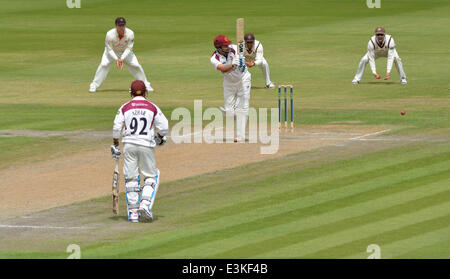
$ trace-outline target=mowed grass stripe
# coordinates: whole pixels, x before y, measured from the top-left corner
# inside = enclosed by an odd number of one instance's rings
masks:
[[[211,216],[210,222],[198,223],[189,226],[197,229],[202,229],[206,231],[212,228],[218,229],[226,227],[230,224],[236,224],[250,222],[258,219],[286,213],[303,208],[308,208],[315,205],[325,204],[331,201],[375,189],[384,187],[409,179],[419,178],[424,175],[432,174],[449,168],[448,162],[441,162],[425,167],[419,168],[415,168],[414,172],[406,171],[397,173],[392,175],[384,176],[368,181],[353,184],[340,188],[314,194],[314,195],[303,197],[299,197],[295,199],[267,207],[254,209],[254,210],[220,218],[216,216]],[[418,189],[412,192],[409,189],[408,193],[412,193],[417,198],[423,196],[423,191]],[[389,204],[397,204],[403,200],[403,196],[397,195],[394,203],[390,202]],[[428,195],[436,187],[434,184],[428,185]],[[361,204],[367,212],[367,207],[374,207],[367,204]],[[354,215],[353,213],[345,212],[342,216]],[[292,226],[294,224],[299,222],[295,220],[292,224],[284,227]],[[439,182],[437,191],[442,190]],[[339,220],[339,215],[335,217]],[[389,199],[383,202],[389,202]],[[208,203],[204,206],[210,206]],[[416,192],[420,193],[418,196]],[[404,192],[400,192],[404,195]]]
[[[445,259],[450,259],[450,240],[446,238],[446,240],[430,245],[423,247],[418,248],[412,251],[407,252],[397,256],[394,258],[407,259],[427,259],[425,258],[434,259],[438,258]],[[450,229],[443,233],[450,235]]]
[[[375,211],[359,216],[337,221],[315,228],[287,233],[286,235],[279,237],[249,244],[213,255],[214,258],[228,258],[241,257],[245,258],[256,257],[260,254],[266,253],[273,249],[277,249],[305,241],[328,235],[340,231],[346,230],[374,222],[380,221],[386,218],[390,218],[432,206],[448,202],[450,199],[450,191],[436,194],[418,199],[398,205]],[[327,255],[334,255],[333,257],[339,258],[345,256],[340,249],[346,248],[339,245],[339,249],[328,249]],[[375,237],[371,237],[368,239],[359,240],[357,244],[363,245],[369,242],[377,241]],[[309,255],[305,255],[304,258],[320,257],[321,253],[316,253]],[[437,219],[440,220],[445,220],[449,221],[450,215]],[[437,227],[435,229],[446,227],[448,223]]]
[[[426,208],[412,211],[408,213],[395,216],[385,216],[383,220],[368,223],[361,226],[351,227],[347,229],[335,232],[333,231],[324,236],[297,243],[278,249],[271,250],[266,253],[258,255],[258,257],[266,258],[267,257],[295,257],[300,258],[306,255],[315,253],[325,249],[329,249],[341,244],[353,242],[360,239],[370,238],[371,236],[375,237],[380,234],[434,218],[442,217],[449,214],[449,207],[450,203],[446,202],[438,205],[431,205]],[[408,198],[401,198],[401,202],[395,203],[389,200],[390,196],[384,199],[372,201],[374,203],[379,203],[383,200],[391,205],[383,207],[381,203],[370,210],[365,210],[357,215],[362,215],[374,211],[396,205],[400,205],[417,199],[418,194],[407,192],[402,194]],[[363,252],[365,247],[355,247],[350,253]],[[433,191],[433,194],[441,193],[443,189],[442,184],[434,183],[434,189],[438,184],[441,191]],[[352,218],[352,214],[337,217],[335,221],[345,218]],[[350,207],[356,210],[360,210],[358,205],[357,207]],[[401,195],[394,195],[397,199]],[[411,198],[407,197],[410,195],[414,196]],[[421,194],[420,198],[424,197]],[[433,185],[426,185],[428,187]],[[428,195],[432,195],[430,192]],[[319,224],[318,227],[323,224]]]
[[[369,169],[380,164],[387,164],[386,159],[388,156],[390,160],[397,163],[421,157],[425,155],[436,154],[449,151],[449,146],[441,144],[436,144],[432,146],[428,144],[415,144],[410,146],[392,148],[385,150],[377,150],[372,153],[361,155],[357,157],[326,164],[322,164],[316,167],[305,168],[305,166],[313,162],[299,163],[299,159],[303,158],[303,153],[294,154],[278,159],[269,160],[262,163],[251,164],[235,169],[224,170],[218,173],[210,174],[199,177],[180,180],[165,185],[172,190],[164,195],[164,199],[172,198],[179,201],[179,194],[188,194],[194,191],[206,191],[204,190],[217,191],[226,186],[227,191],[234,188],[242,188],[242,182],[247,181],[248,183],[259,182],[263,182],[257,187],[272,187],[269,182],[274,182],[283,181],[285,176],[301,170],[298,174],[301,179],[321,179],[324,173],[328,176],[347,174],[360,170]],[[196,185],[191,187],[185,185]],[[266,179],[272,179],[267,182]]]
[[[153,255],[159,257],[165,254],[170,253],[202,244],[209,241],[213,241],[232,237],[241,234],[296,221],[302,218],[306,218],[311,216],[333,211],[337,209],[346,207],[352,204],[362,203],[395,193],[422,186],[448,177],[448,170],[422,176],[418,178],[408,179],[398,183],[385,185],[381,188],[375,189],[352,195],[342,198],[304,208],[297,209],[263,218],[211,231],[187,236],[172,240],[168,243],[161,243],[152,247],[140,249],[120,254],[125,257],[143,253],[147,256]]]
[[[332,254],[334,258],[342,258],[350,254],[355,250],[354,247],[363,247],[368,243],[376,243],[380,246],[411,237],[449,227],[450,225],[450,214],[445,216],[428,220],[414,224],[398,229],[390,231],[374,236],[337,246],[330,249],[326,249],[312,254],[305,255],[306,258],[329,258]],[[450,195],[446,195],[448,202]],[[439,202],[445,197],[443,197],[437,202]]]
[[[225,247],[229,250],[233,249],[245,244],[249,244],[253,242],[260,242],[284,235],[288,232],[296,231],[300,228],[304,230],[322,226],[328,224],[330,220],[335,221],[358,216],[411,201],[423,197],[424,194],[429,195],[436,194],[447,190],[442,182],[450,182],[450,178],[420,187],[382,197],[378,199],[352,205],[321,214],[298,219],[296,221],[276,226],[268,227],[259,230],[241,234],[228,238],[210,242],[170,254],[165,255],[165,257],[188,257],[201,258],[210,257]],[[417,215],[417,210],[411,213],[412,218],[403,221],[402,217],[390,218],[383,224],[388,228],[382,228],[371,224],[351,230],[347,230],[304,242],[297,243],[283,248],[271,250],[264,254],[258,255],[258,257],[277,258],[282,258],[301,255],[301,253],[310,253],[322,249],[336,245],[336,243],[350,241],[389,229],[389,226],[400,226],[411,224],[423,214],[422,220],[446,214],[448,210],[442,210],[448,207],[448,203],[443,206],[434,207],[419,211],[421,215]],[[254,217],[249,214],[236,216],[235,219],[225,219],[222,223],[238,223],[244,220],[255,220],[257,216],[264,217],[271,215],[278,210],[285,210],[283,207],[267,209],[268,212],[261,210],[254,212]],[[306,207],[315,202],[316,196],[305,200],[299,201],[297,205],[291,203],[285,207],[298,206]],[[223,224],[217,222],[211,222],[210,227],[217,227]],[[322,203],[326,197],[317,198],[316,203]],[[425,174],[427,170],[421,170],[421,174]],[[433,210],[437,212],[433,214],[429,214]],[[361,187],[361,183],[356,186]],[[360,237],[355,232],[360,233]]]
[[[208,231],[215,228],[227,226],[236,222],[241,222],[244,220],[253,220],[258,216],[264,216],[276,214],[276,209],[285,206],[281,204],[278,206],[265,209],[258,209],[242,214],[222,218],[212,215],[210,217],[210,222],[192,224],[187,226],[180,226],[179,218],[191,218],[190,212],[198,212],[197,208],[199,204],[203,204],[205,208],[217,206],[221,198],[228,197],[234,202],[232,192],[228,189],[224,189],[225,193],[214,199],[208,199],[204,196],[196,194],[188,195],[179,198],[176,204],[167,201],[164,196],[160,197],[157,214],[161,214],[165,216],[179,216],[173,221],[169,221],[176,226],[176,230],[157,232],[152,232],[152,238],[140,241],[157,245],[171,242],[191,235],[195,235],[203,231]],[[296,206],[300,205],[303,207],[317,203],[319,201],[328,201],[330,198],[323,193],[318,196],[312,198],[304,197],[297,197],[298,201],[294,200],[284,203],[288,208],[293,204]],[[380,159],[384,158],[389,154],[396,154],[399,149],[415,156],[427,154],[428,146],[419,145],[412,148],[397,148],[393,150],[387,150]],[[92,252],[91,256],[102,249],[102,254],[107,254],[114,249],[115,244],[107,243],[99,243],[99,245],[89,246]],[[219,175],[223,173],[233,175],[232,170],[226,170],[214,175],[212,179],[220,179]],[[127,247],[139,246],[138,242],[132,241],[128,241]],[[260,163],[248,165],[252,168],[261,169]],[[292,160],[297,160],[298,154],[291,156],[287,156]],[[355,187],[359,185],[363,188],[373,186],[361,184],[353,186]],[[237,167],[234,172],[247,172]],[[188,185],[194,182],[189,179],[184,180]],[[352,161],[344,163],[343,166],[349,166]],[[330,190],[330,195],[335,195],[336,191]],[[285,187],[281,184],[277,184],[279,189]],[[189,201],[188,205],[184,205],[183,201]],[[365,168],[365,165],[358,164],[361,168]],[[367,156],[372,158],[374,154],[370,154]],[[180,206],[185,210],[179,211]],[[362,160],[359,156],[356,160]],[[438,152],[440,149],[433,149]],[[176,213],[173,208],[177,208]],[[85,253],[87,256],[87,251],[85,248]],[[111,257],[116,255],[111,254]],[[345,191],[352,191],[347,189]]]
[[[207,223],[197,224],[187,226],[168,232],[158,232],[152,233],[152,238],[142,239],[137,242],[130,242],[125,246],[130,247],[141,246],[134,243],[151,243],[152,247],[160,245],[166,245],[170,246],[170,243],[175,243],[180,239],[185,239],[191,235],[194,239],[197,234],[202,235],[213,229],[226,229],[230,224],[246,226],[250,222],[258,218],[267,218],[268,221],[272,216],[282,216],[284,212],[291,212],[293,208],[310,208],[314,205],[327,204],[330,200],[348,196],[353,193],[358,192],[367,191],[376,187],[383,187],[381,185],[388,187],[393,183],[402,181],[407,177],[411,179],[418,178],[423,175],[431,173],[435,173],[437,169],[449,166],[444,161],[424,168],[416,169],[412,175],[408,176],[404,173],[399,173],[398,177],[394,176],[389,176],[385,178],[364,183],[352,185],[344,189],[332,190],[328,193],[317,194],[311,197],[301,198],[273,207],[265,209],[256,209],[250,212],[236,215],[231,217],[219,218],[215,216],[211,216],[211,221]],[[310,219],[311,217],[302,218],[292,221],[292,225],[306,219]],[[162,212],[163,215],[180,214],[175,212],[171,213],[166,212]],[[243,237],[252,232],[239,234]],[[398,199],[392,204],[396,204],[403,199]],[[349,213],[340,213],[345,217]],[[337,210],[332,210],[334,215]],[[338,215],[335,219],[341,218]],[[92,248],[99,249],[98,247],[90,247]],[[106,244],[108,247],[112,244]],[[198,246],[204,245],[204,241],[203,243]],[[354,215],[352,211],[350,215]],[[188,214],[185,218],[189,218]],[[324,223],[323,221],[316,223]],[[103,249],[107,249],[101,245]],[[185,248],[190,250],[190,247]],[[311,216],[318,216],[313,214]],[[182,250],[182,249],[176,251],[178,252]]]
[[[258,199],[248,200],[223,207],[213,209],[194,216],[190,216],[189,221],[193,223],[199,223],[208,221],[214,216],[223,217],[241,213],[247,211],[252,211],[258,208],[269,206],[276,204],[281,203],[301,197],[310,196],[322,192],[333,190],[347,186],[351,184],[358,183],[375,179],[379,177],[385,176],[408,170],[415,168],[422,167],[450,160],[450,152],[423,157],[402,163],[391,163],[387,166],[368,171],[361,172],[349,175],[339,178],[331,176],[325,181],[307,186],[303,186],[303,182],[299,178],[296,172],[282,177],[278,177],[280,181],[273,181],[270,179],[265,180],[264,183],[271,184],[272,191],[268,191],[266,196]],[[274,185],[283,185],[290,184],[302,186],[302,188],[285,191],[280,193],[274,191],[279,191],[280,187]],[[242,183],[240,186],[243,187]]]
[[[415,236],[407,238],[388,244],[384,244],[381,248],[381,258],[405,258],[405,255],[412,254],[425,254],[423,253],[417,253],[417,251],[426,250],[430,247],[438,245],[441,249],[446,248],[445,254],[447,259],[450,257],[450,223],[448,227],[430,232],[428,232]],[[357,253],[346,256],[343,258],[350,258],[354,259],[361,258],[366,258],[368,255],[364,248]],[[449,212],[449,207],[447,207],[445,212]],[[450,206],[450,204],[446,205]]]

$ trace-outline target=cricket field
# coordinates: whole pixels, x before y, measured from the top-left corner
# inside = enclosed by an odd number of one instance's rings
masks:
[[[68,8],[65,0],[15,0],[1,4],[0,84],[0,258],[68,258],[78,246],[83,258],[228,258],[274,259],[279,258],[346,258],[365,259],[374,255],[383,258],[450,258],[450,70],[450,2],[446,0],[381,0],[381,8],[368,8],[365,0],[259,0],[238,9],[240,1],[159,1],[81,0],[81,8]],[[170,118],[175,108],[186,108],[193,113],[195,100],[201,100],[203,109],[223,107],[222,75],[213,68],[209,60],[214,50],[213,37],[224,33],[235,42],[236,18],[245,18],[245,32],[252,32],[264,46],[264,55],[270,65],[271,79],[276,84],[292,84],[294,88],[295,131],[280,129],[278,152],[272,154],[260,154],[261,143],[176,143],[170,135],[167,144],[156,149],[157,165],[161,172],[161,182],[153,211],[156,219],[151,223],[128,223],[127,219],[122,170],[120,174],[120,215],[113,216],[111,204],[111,186],[114,163],[108,148],[112,143],[112,125],[117,109],[131,98],[128,91],[133,78],[125,68],[121,72],[113,65],[104,84],[94,93],[87,92],[103,53],[105,35],[119,15],[126,18],[128,27],[135,32],[134,51],[155,91],[148,98],[162,109],[173,127],[179,121]],[[402,85],[394,66],[389,80],[374,79],[368,66],[360,85],[351,84],[360,59],[367,52],[367,43],[377,26],[383,26],[394,37],[408,80],[408,85]],[[252,83],[250,106],[256,108],[277,108],[277,91],[266,88],[260,68],[251,69]],[[384,77],[387,59],[381,58],[377,60],[377,72]]]

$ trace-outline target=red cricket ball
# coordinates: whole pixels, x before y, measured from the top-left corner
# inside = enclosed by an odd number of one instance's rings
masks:
[[[406,113],[405,109],[404,111],[403,109],[401,112],[401,115],[405,115]]]

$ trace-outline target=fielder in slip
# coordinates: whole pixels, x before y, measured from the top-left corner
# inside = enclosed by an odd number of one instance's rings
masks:
[[[270,74],[269,65],[263,55],[263,47],[261,43],[257,40],[255,40],[255,36],[251,33],[247,33],[244,38],[245,42],[245,47],[244,56],[247,62],[247,66],[250,68],[254,66],[258,67],[262,70],[263,76],[264,74],[266,88],[275,88],[275,85],[271,82],[270,78]]]
[[[124,62],[130,72],[136,80],[142,80],[145,84],[147,92],[152,92],[153,88],[150,86],[150,82],[148,82],[143,69],[132,50],[134,45],[134,32],[130,29],[126,28],[126,20],[122,17],[120,17],[115,20],[115,27],[107,32],[105,42],[105,48],[100,65],[98,67],[94,79],[90,85],[89,92],[93,93],[97,91],[97,88],[101,86],[105,79],[109,71],[111,65],[114,61],[118,69],[122,70]]]
[[[407,84],[406,75],[403,69],[402,62],[396,50],[396,46],[394,40],[391,35],[385,34],[385,29],[382,27],[377,27],[375,31],[375,35],[369,40],[368,45],[368,52],[364,55],[360,61],[356,74],[352,82],[354,84],[359,84],[364,73],[365,68],[368,62],[369,63],[373,74],[376,79],[380,79],[381,77],[376,70],[375,59],[382,57],[387,57],[387,69],[386,73],[385,80],[389,79],[393,63],[395,62],[396,67],[400,77],[401,84]]]
[[[220,109],[227,116],[234,117],[236,120],[236,131],[234,139],[234,142],[245,142],[245,134],[247,121],[249,110],[249,105],[251,85],[251,75],[248,71],[244,58],[238,55],[236,45],[231,45],[232,42],[224,35],[218,35],[214,40],[214,45],[216,49],[212,55],[210,61],[214,68],[222,73],[224,77],[223,83],[224,107]]]
[[[154,146],[159,145],[163,145],[166,140],[165,136],[168,132],[168,121],[160,109],[154,104],[146,100],[146,87],[143,81],[137,80],[131,84],[131,96],[134,98],[120,107],[115,117],[113,129],[113,144],[111,148],[112,155],[114,159],[118,159],[121,154],[119,147],[119,139],[123,126],[124,128],[122,135],[124,162],[123,170],[125,181],[125,186],[128,215],[128,220],[132,222],[139,222],[139,217],[144,221],[153,221],[153,215],[151,211],[159,185],[159,171],[156,167]],[[139,169],[144,178],[144,183],[142,189],[138,184]],[[155,134],[154,127],[159,130]]]

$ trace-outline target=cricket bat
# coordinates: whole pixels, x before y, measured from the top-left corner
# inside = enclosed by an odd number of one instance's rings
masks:
[[[244,18],[238,18],[236,22],[236,41],[238,45],[238,50],[239,56],[243,56],[244,54]]]
[[[113,209],[113,213],[116,215],[120,214],[119,213],[119,183],[118,185],[119,177],[119,170],[118,172],[119,164],[119,160],[115,160],[115,168],[113,176],[112,189],[112,193]]]

